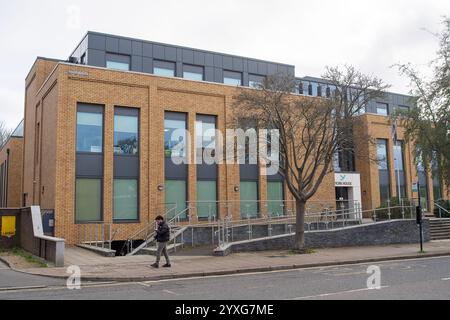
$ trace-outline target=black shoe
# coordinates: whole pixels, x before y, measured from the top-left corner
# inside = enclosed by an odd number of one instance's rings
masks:
[[[150,266],[154,268],[159,268],[159,264],[157,263],[155,263]]]
[[[166,268],[170,268],[171,266],[171,264],[166,264],[162,267]]]

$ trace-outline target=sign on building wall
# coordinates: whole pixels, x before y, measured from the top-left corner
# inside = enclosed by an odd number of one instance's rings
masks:
[[[1,236],[10,238],[16,235],[16,217],[14,216],[2,216],[1,229]]]

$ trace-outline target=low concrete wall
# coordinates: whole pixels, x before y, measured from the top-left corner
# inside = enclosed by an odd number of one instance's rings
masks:
[[[57,238],[45,236],[43,232],[42,219],[39,207],[33,207],[18,209],[0,209],[0,215],[12,215],[16,216],[16,235],[8,239],[4,239],[4,237],[0,237],[0,246],[10,247],[19,246],[30,253],[53,263],[58,267],[64,266],[64,258],[65,240]]]
[[[313,231],[309,231],[305,232],[305,241],[306,247],[311,248],[363,246],[419,243],[419,229],[415,220],[392,220],[383,222],[331,230]],[[233,252],[243,252],[273,250],[285,250],[292,247],[295,236],[291,234],[272,237],[236,242],[230,244],[216,251],[215,254],[220,256],[227,255]],[[429,220],[425,219],[423,224],[424,240],[430,242],[429,224]]]

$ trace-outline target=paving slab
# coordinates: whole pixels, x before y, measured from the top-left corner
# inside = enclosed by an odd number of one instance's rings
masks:
[[[271,251],[233,254],[225,257],[182,255],[182,252],[172,257],[172,268],[162,268],[156,269],[149,267],[154,261],[154,257],[148,256],[136,256],[107,258],[83,249],[70,247],[66,249],[66,266],[62,268],[26,269],[20,271],[28,273],[61,278],[67,277],[66,267],[72,264],[80,267],[83,279],[89,281],[145,281],[180,278],[209,276],[240,273],[261,272],[275,270],[285,270],[320,266],[348,264],[403,259],[450,255],[450,241],[434,241],[425,244],[426,253],[418,253],[419,245],[399,245],[319,249],[310,254],[298,255],[292,254],[288,251]]]

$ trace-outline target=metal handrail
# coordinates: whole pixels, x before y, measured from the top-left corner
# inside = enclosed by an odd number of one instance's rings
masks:
[[[439,214],[439,218],[442,218],[442,214],[441,211],[443,211],[448,214],[450,215],[450,211],[440,205],[435,202],[434,205],[435,206],[438,208]]]

